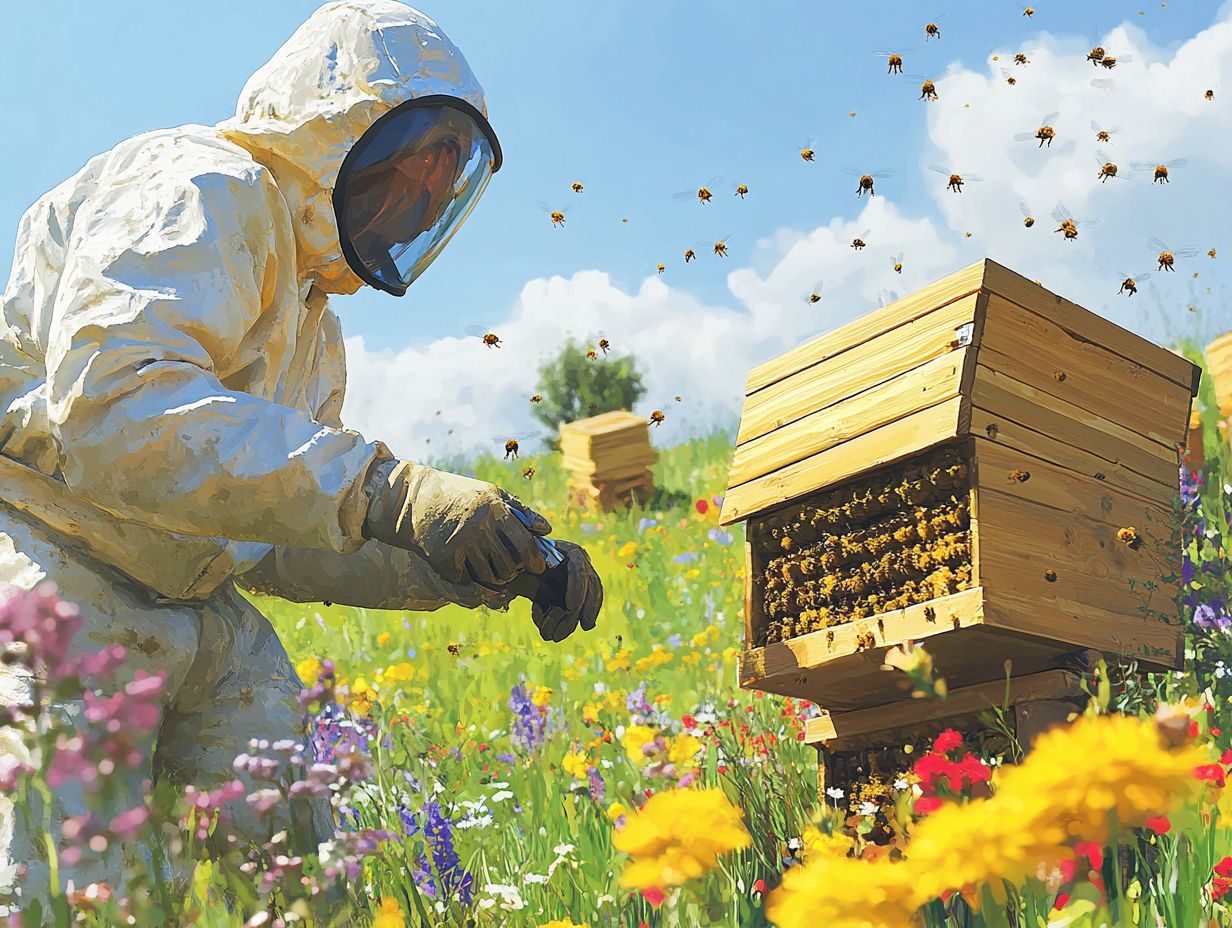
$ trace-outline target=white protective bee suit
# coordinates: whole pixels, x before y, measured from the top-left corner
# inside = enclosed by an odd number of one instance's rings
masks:
[[[86,618],[78,649],[124,644],[132,666],[166,672],[165,713],[151,766],[131,772],[135,797],[142,777],[168,777],[210,788],[233,778],[232,761],[254,737],[296,737],[300,683],[271,625],[238,592],[238,587],[306,602],[326,600],[374,608],[433,610],[447,603],[504,607],[511,595],[475,582],[475,570],[442,570],[444,544],[425,529],[401,548],[409,515],[382,531],[366,532],[374,473],[383,484],[398,465],[386,447],[341,426],[345,371],[341,330],[326,293],[351,293],[362,284],[341,254],[330,193],[346,152],[384,112],[424,94],[449,94],[485,111],[483,93],[462,56],[432,21],[395,0],[346,0],[320,8],[246,85],[233,120],[145,133],[95,158],[32,206],[21,220],[11,278],[3,296],[0,348],[0,581],[28,589],[49,578]],[[0,795],[0,886],[24,884],[26,899],[46,877],[46,866],[11,805]],[[66,875],[78,884],[116,879],[117,855],[89,859]],[[449,511],[449,493],[466,478],[428,473],[440,497],[415,510],[422,520]],[[0,667],[0,697],[18,703],[27,681]],[[58,794],[55,820],[83,811],[81,795],[69,788]],[[465,516],[475,524],[507,510],[486,497]],[[21,751],[12,733],[0,733],[0,750]],[[316,808],[318,834],[328,834],[328,809]],[[527,566],[504,561],[503,580]],[[233,810],[243,831],[247,809],[241,801]],[[591,628],[598,605],[592,601],[582,625]],[[457,535],[457,523],[444,520],[444,536]]]

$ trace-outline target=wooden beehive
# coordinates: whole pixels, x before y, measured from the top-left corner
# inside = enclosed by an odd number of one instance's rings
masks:
[[[720,521],[746,521],[746,650],[741,663],[742,686],[812,699],[835,713],[871,707],[904,698],[880,667],[889,646],[922,639],[951,688],[1001,678],[1008,659],[1016,676],[1051,669],[1069,653],[1090,649],[1133,656],[1146,668],[1180,667],[1184,650],[1174,602],[1179,550],[1170,542],[1170,517],[1199,369],[1188,361],[1076,305],[986,259],[752,369]],[[1134,547],[1117,537],[1128,527],[1143,540]],[[906,542],[887,552],[885,539],[902,535]],[[784,534],[799,550],[781,549]],[[885,492],[893,483],[906,497]]]
[[[646,501],[654,492],[654,483],[650,468],[658,457],[650,443],[647,419],[626,410],[617,410],[563,425],[560,430],[560,449],[562,453],[562,466],[570,473],[568,488],[581,500],[592,501],[603,508],[608,509],[637,500]]]

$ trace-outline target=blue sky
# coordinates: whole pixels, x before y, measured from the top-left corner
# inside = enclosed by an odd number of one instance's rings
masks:
[[[593,4],[477,2],[419,4],[461,48],[488,94],[490,116],[504,148],[505,164],[466,226],[404,300],[369,291],[335,303],[363,358],[403,365],[427,357],[471,324],[511,326],[550,303],[559,320],[573,319],[567,294],[531,303],[527,285],[598,269],[614,294],[636,295],[663,260],[670,301],[683,314],[755,317],[758,311],[740,286],[780,278],[792,249],[818,230],[885,219],[906,229],[893,250],[930,249],[929,277],[840,283],[848,263],[885,260],[887,252],[816,254],[817,273],[800,269],[775,298],[793,303],[780,346],[761,331],[752,341],[772,352],[875,306],[879,281],[909,289],[988,253],[1034,278],[1053,268],[1046,228],[1029,251],[992,239],[965,241],[956,232],[966,220],[923,168],[961,138],[963,168],[986,174],[980,195],[1021,167],[996,205],[1015,226],[1018,196],[1040,177],[1023,150],[985,168],[980,114],[962,114],[954,94],[984,93],[987,118],[1035,93],[1040,111],[1065,108],[1067,90],[1050,106],[1048,56],[1079,55],[1092,36],[1116,35],[1143,53],[1124,67],[1122,97],[1141,87],[1131,68],[1169,61],[1179,47],[1226,14],[1215,3],[1040,3],[1032,19],[1010,0],[940,4],[773,2],[758,5],[679,2]],[[14,4],[5,13],[10,91],[2,105],[8,143],[1,152],[0,223],[5,278],[18,217],[35,198],[120,139],[143,130],[228,117],[243,82],[318,4],[296,0],[225,0],[188,4],[109,0],[105,3]],[[1197,222],[1192,208],[1227,192],[1226,153],[1201,164],[1210,130],[1189,131],[1183,121],[1168,140],[1192,139],[1194,170],[1210,171],[1200,199],[1154,197],[1142,236],[1211,238],[1227,224],[1223,215]],[[950,68],[938,105],[917,101],[919,80],[887,76],[873,48],[910,46],[905,70],[939,78]],[[844,305],[825,318],[801,321],[795,293],[830,275]],[[1000,66],[988,57],[1022,48],[1041,53],[1021,74],[1020,96],[999,104]],[[457,400],[459,426],[482,427],[518,415],[508,403],[486,410],[473,389]],[[881,214],[857,197],[845,167],[893,169],[878,186]],[[1144,245],[1136,253],[1090,253],[1092,275],[1152,265]],[[726,180],[711,207],[675,202],[671,195],[719,174]],[[680,262],[684,246],[731,235],[731,258]],[[573,206],[564,229],[552,229],[537,200]],[[528,366],[543,348],[544,329],[511,349]],[[360,384],[355,408],[365,424],[375,419],[373,388]],[[1093,177],[1093,142],[1082,141],[1072,156]],[[1178,280],[1154,302],[1193,301]],[[802,163],[797,150],[812,135],[818,136],[816,163]],[[675,392],[692,374],[681,368],[655,387]],[[1085,133],[1086,105],[1075,101],[1065,117]],[[941,39],[925,41],[923,26],[940,15]],[[1119,322],[1150,332],[1155,322],[1128,315]],[[1232,103],[1232,69],[1215,105]],[[752,193],[741,203],[729,188],[747,182]],[[744,370],[725,371],[737,397]],[[1141,158],[1180,157],[1171,147],[1167,154],[1138,150]],[[1215,82],[1229,62],[1222,57],[1211,65]],[[1227,109],[1218,110],[1219,133],[1228,129]],[[587,185],[581,197],[567,189],[574,179]],[[713,382],[700,374],[696,389],[712,391]],[[1031,207],[1046,216],[1052,201]],[[602,305],[589,320],[603,325]],[[1122,225],[1110,214],[1102,228]]]

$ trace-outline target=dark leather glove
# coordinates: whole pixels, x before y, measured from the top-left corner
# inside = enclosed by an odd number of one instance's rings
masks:
[[[542,578],[539,592],[532,597],[532,618],[543,640],[559,642],[569,636],[580,625],[586,631],[594,629],[603,601],[603,585],[583,547],[572,543],[558,540],[555,544],[557,549],[564,557],[564,563],[550,571]]]

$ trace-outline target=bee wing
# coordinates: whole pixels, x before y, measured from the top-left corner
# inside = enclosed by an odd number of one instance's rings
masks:
[[[467,325],[465,329],[466,334],[481,337],[487,334],[487,330],[484,326],[478,325]]]
[[[946,168],[934,163],[929,166],[929,169],[937,173],[945,175],[948,177],[951,172]]]
[[[1132,62],[1135,58],[1131,55],[1117,55],[1111,56],[1115,59],[1118,64],[1126,62]]]
[[[901,264],[904,256],[902,252],[898,254],[893,256],[892,262],[896,264]]]
[[[1072,218],[1073,214],[1065,206],[1059,199],[1051,215],[1055,219],[1059,222]]]
[[[895,172],[891,169],[881,169],[876,171],[872,172],[871,176],[879,179],[893,176]]]
[[[723,183],[723,177],[716,175],[707,181],[704,186],[708,188],[711,188],[719,186]]]
[[[1184,158],[1178,158],[1180,159],[1171,160],[1165,163],[1170,169],[1175,168],[1184,168],[1188,163],[1188,159]]]
[[[981,175],[966,173],[964,172],[959,174],[963,179],[964,182],[982,182],[983,179]]]
[[[1177,249],[1173,251],[1174,256],[1181,258],[1195,257],[1201,253],[1200,249],[1192,248],[1183,248],[1181,249]]]
[[[1040,122],[1040,126],[1046,126],[1050,125],[1060,116],[1060,112],[1053,112],[1044,116]]]
[[[1074,220],[1076,227],[1089,228],[1100,224],[1101,220],[1098,218],[1085,218]]]
[[[860,233],[858,237],[865,240],[870,236],[871,229],[867,229]]]
[[[1097,132],[1100,132],[1104,131],[1098,122],[1094,120],[1091,120],[1090,125],[1091,129]]]
[[[1032,132],[1021,132],[1014,134],[1013,138],[1017,141],[1031,141],[1037,139],[1036,133]]]
[[[1133,169],[1141,171],[1153,171],[1157,164],[1157,162],[1152,162],[1132,161],[1131,165]]]
[[[1032,212],[1025,202],[1019,201],[1019,208],[1021,212],[1024,217],[1030,217],[1032,214]]]
[[[687,190],[680,191],[672,195],[672,199],[676,201],[687,201],[696,198],[697,194],[696,189],[689,189]]]
[[[1170,250],[1167,244],[1157,237],[1151,237],[1148,241],[1150,246],[1160,251],[1168,251]]]

